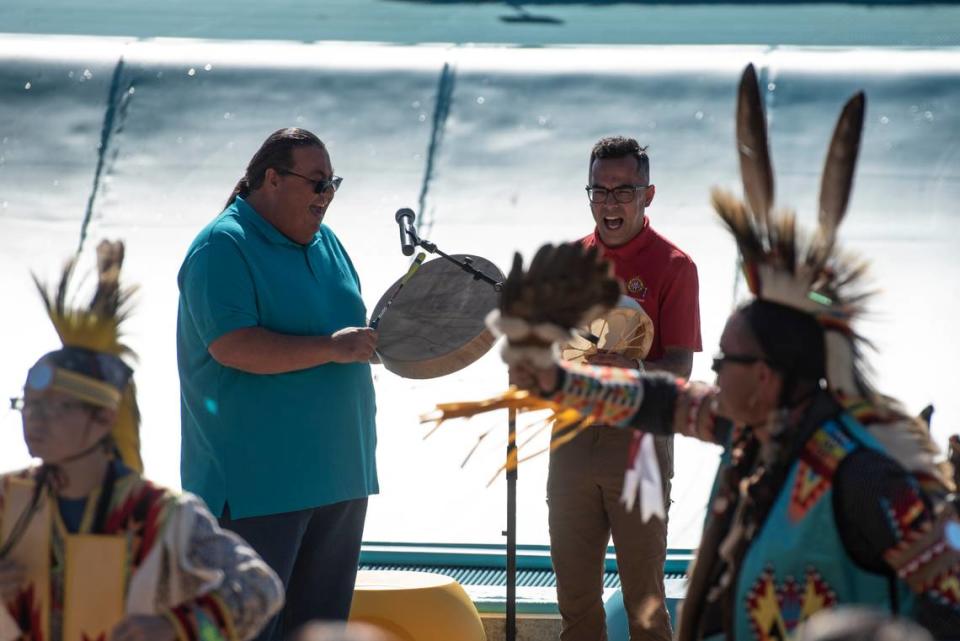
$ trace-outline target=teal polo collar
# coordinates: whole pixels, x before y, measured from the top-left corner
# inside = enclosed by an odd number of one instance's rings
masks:
[[[262,216],[248,203],[241,196],[237,196],[234,205],[239,215],[246,221],[252,224],[264,237],[270,243],[301,248],[306,247],[288,238]],[[319,235],[318,231],[310,245],[317,241]]]

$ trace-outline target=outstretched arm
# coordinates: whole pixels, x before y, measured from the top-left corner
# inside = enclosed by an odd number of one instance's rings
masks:
[[[718,440],[715,434],[714,388],[701,383],[689,383],[670,374],[642,374],[636,370],[565,363],[557,366],[552,344],[568,338],[571,330],[614,304],[620,294],[620,285],[612,276],[609,264],[598,262],[596,248],[585,250],[577,245],[569,244],[556,247],[548,245],[539,249],[528,270],[524,270],[521,257],[517,255],[502,291],[499,310],[487,318],[492,327],[507,338],[502,355],[510,367],[511,382],[519,388],[562,407],[571,408],[598,423],[638,429],[656,434],[678,433],[713,442]],[[677,368],[686,363],[687,355],[673,353]],[[479,403],[476,408],[486,412],[497,404]],[[523,403],[525,398],[509,399]],[[470,415],[472,409],[459,415]]]
[[[659,435],[681,434],[710,442],[719,442],[716,432],[717,418],[713,410],[716,390],[712,386],[697,382],[688,382],[665,373],[641,373],[636,370],[566,363],[538,368],[527,361],[510,366],[511,383],[564,407],[571,407],[603,424],[632,428]]]

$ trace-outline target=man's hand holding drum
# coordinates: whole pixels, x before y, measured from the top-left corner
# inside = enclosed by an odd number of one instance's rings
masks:
[[[368,327],[348,327],[331,334],[331,342],[334,348],[331,361],[339,363],[362,362],[369,362],[375,356],[378,334],[376,330]]]

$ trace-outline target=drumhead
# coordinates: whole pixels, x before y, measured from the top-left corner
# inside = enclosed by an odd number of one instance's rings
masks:
[[[477,279],[454,264],[442,258],[436,258],[423,264],[398,294],[380,320],[377,353],[386,368],[402,377],[417,379],[434,378],[456,372],[477,360],[491,348],[495,339],[485,324],[485,316],[499,304],[499,294],[491,284]],[[474,267],[499,282],[505,280],[502,272],[491,262],[478,256],[458,254],[453,256],[459,260],[471,259]],[[371,317],[375,319],[400,284],[401,277],[386,291],[373,310]]]
[[[596,345],[581,336],[577,335],[568,343],[561,347],[561,357],[565,360],[573,362],[585,362],[587,357],[601,350],[621,354],[628,358],[640,360],[645,359],[652,345],[654,332],[652,321],[637,301],[623,294],[619,300],[617,306],[595,319],[582,328],[586,332],[600,338]]]

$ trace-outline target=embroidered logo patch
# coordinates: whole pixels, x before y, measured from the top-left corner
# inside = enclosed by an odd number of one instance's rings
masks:
[[[768,567],[757,580],[747,594],[746,605],[754,636],[759,641],[783,641],[791,637],[798,625],[820,610],[833,607],[837,603],[836,595],[812,566],[808,568],[803,582],[799,583],[792,577],[787,577],[783,584],[777,585],[773,569]]]
[[[842,459],[851,451],[856,448],[856,444],[834,425],[828,425],[815,433],[805,446],[800,458],[788,508],[788,516],[793,523],[802,519],[830,487],[833,474]]]
[[[633,297],[641,301],[645,300],[648,289],[643,280],[639,276],[635,276],[629,280],[627,284],[627,292]]]

